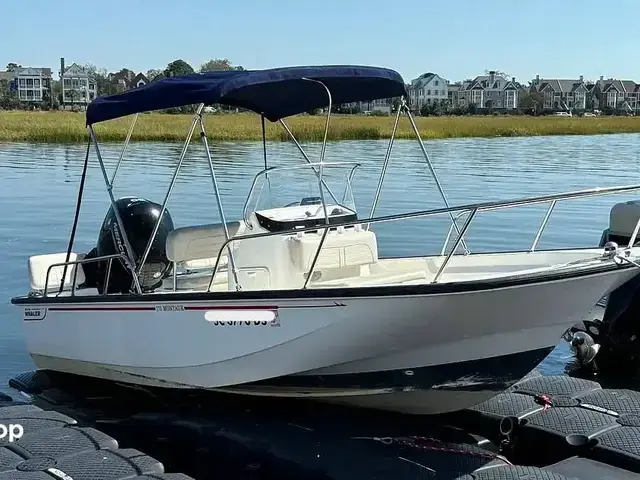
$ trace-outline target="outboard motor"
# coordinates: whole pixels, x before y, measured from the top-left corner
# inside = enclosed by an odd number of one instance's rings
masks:
[[[125,232],[129,241],[136,264],[140,262],[159,216],[162,206],[149,200],[132,197],[125,197],[117,200],[115,204],[120,214]],[[170,214],[166,209],[139,278],[140,285],[143,291],[150,291],[158,287],[171,272],[172,265],[166,255],[166,240],[169,233],[175,228]],[[107,212],[100,231],[96,247],[85,258],[98,257],[119,253],[126,254],[124,239],[120,232],[112,205]],[[134,287],[132,274],[122,261],[115,259],[112,264],[106,293],[130,293]],[[86,286],[94,286],[104,294],[108,261],[85,264]]]
[[[606,375],[635,375],[640,373],[640,273],[599,301],[597,305],[604,308],[601,318],[585,319],[582,323],[573,327],[567,336],[578,359],[583,366],[589,366]],[[617,204],[611,209],[609,227],[603,231],[599,246],[603,247],[609,242],[614,242],[621,246],[628,245],[640,215],[640,201],[631,201]],[[634,246],[640,244],[640,239],[636,239]]]

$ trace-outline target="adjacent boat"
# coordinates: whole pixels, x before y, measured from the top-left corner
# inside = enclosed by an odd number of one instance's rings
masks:
[[[11,300],[22,309],[28,350],[38,367],[142,385],[172,388],[202,388],[242,394],[306,398],[418,414],[445,412],[472,406],[502,391],[532,370],[556,346],[564,329],[580,320],[600,298],[637,274],[639,248],[633,246],[637,230],[627,247],[582,248],[538,251],[536,247],[556,203],[567,199],[640,190],[640,185],[594,189],[533,198],[479,203],[450,207],[406,103],[405,83],[397,72],[383,68],[354,66],[326,66],[208,73],[169,78],[119,94],[95,99],[86,114],[90,138],[67,252],[31,256],[28,261],[31,292]],[[134,113],[132,129],[140,112],[194,104],[199,104],[163,203],[132,197],[114,198],[112,186],[129,141],[131,130],[111,179],[104,166],[93,125]],[[241,218],[227,221],[204,126],[203,107],[215,103],[251,110],[270,122],[280,122],[307,162],[295,167],[268,166],[265,142],[265,168],[255,176]],[[399,97],[392,135],[384,159],[370,214],[363,219],[353,204],[350,184],[358,164],[325,161],[326,139],[332,105]],[[445,204],[443,208],[383,216],[374,216],[401,115],[406,114]],[[204,146],[221,223],[176,228],[166,206],[196,127]],[[497,253],[471,253],[464,236],[478,212],[546,203],[550,205],[529,250]],[[440,255],[399,258],[381,256],[376,231],[380,224],[445,215],[452,223]],[[85,254],[74,252],[73,246],[91,146],[95,151],[111,203],[95,249]],[[283,119],[318,108],[328,110],[319,162],[312,162]],[[287,202],[267,194],[272,177],[285,171],[309,173],[317,194]],[[341,196],[331,189],[329,172],[343,168],[346,186]],[[405,242],[405,231],[398,227],[394,241]]]

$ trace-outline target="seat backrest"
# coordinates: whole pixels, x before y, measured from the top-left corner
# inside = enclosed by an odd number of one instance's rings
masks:
[[[28,262],[28,266],[30,285],[31,290],[40,292],[44,291],[46,279],[47,271],[51,265],[66,262],[67,252],[59,253],[39,255],[29,257]],[[75,272],[77,268],[76,286],[84,283],[86,279],[82,265],[78,264],[76,265],[68,265],[63,288],[66,290],[71,289]],[[56,266],[51,268],[48,280],[47,292],[53,291],[59,288],[64,270],[64,266]],[[72,252],[68,261],[74,261],[81,260],[82,257]]]
[[[166,244],[166,251],[167,257],[170,261],[178,263],[184,263],[191,262],[195,265],[209,266],[213,266],[219,251],[226,240],[224,228],[223,224],[211,224],[209,225],[193,226],[178,228],[171,231],[167,237]],[[240,227],[240,221],[226,222],[230,238],[236,235]],[[195,261],[205,261],[195,263]]]

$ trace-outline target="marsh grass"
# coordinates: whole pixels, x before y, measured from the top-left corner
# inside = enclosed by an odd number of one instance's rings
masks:
[[[461,116],[457,117],[417,117],[416,122],[423,138],[428,139],[470,137],[505,137],[551,135],[578,135],[628,133],[640,132],[640,117],[576,117],[482,116]],[[84,114],[58,111],[48,112],[13,112],[1,111],[0,116],[0,141],[12,141],[70,143],[87,141],[88,137]],[[390,138],[394,117],[383,117],[352,115],[333,115],[328,134],[329,140],[352,140]],[[184,141],[193,116],[151,113],[141,115],[132,136],[134,141]],[[210,140],[227,141],[261,140],[261,124],[258,116],[251,114],[205,115],[205,126]],[[300,141],[321,141],[324,135],[325,116],[299,115],[286,120],[292,131]],[[100,141],[122,141],[126,136],[131,120],[131,116],[98,124],[94,127]],[[266,122],[267,140],[288,140],[287,135],[278,123]],[[401,118],[396,138],[413,138],[411,127],[407,118]]]

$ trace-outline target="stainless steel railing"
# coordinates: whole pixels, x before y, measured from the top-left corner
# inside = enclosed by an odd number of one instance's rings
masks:
[[[71,296],[75,296],[75,292],[77,285],[77,276],[78,270],[77,266],[89,263],[93,263],[101,261],[108,261],[107,266],[107,270],[105,274],[105,295],[107,288],[109,279],[110,279],[111,270],[113,259],[118,258],[124,261],[124,255],[120,254],[113,254],[104,256],[87,259],[84,258],[79,260],[51,264],[47,269],[45,280],[45,287],[43,292],[43,296],[46,297],[48,292],[49,280],[51,271],[54,267],[75,266],[71,290]],[[67,279],[63,279],[61,281],[63,282]]]
[[[317,175],[316,167],[320,167],[320,163],[307,163],[307,164],[284,166],[273,166],[262,170],[255,175],[243,207],[242,214],[245,225],[249,227],[248,215],[249,205],[251,200],[259,178],[274,171],[278,171],[297,170],[306,168],[310,168]],[[356,162],[324,162],[322,166],[325,168],[335,166],[342,166],[353,165],[347,177],[347,184],[345,187],[345,192],[352,181],[356,169],[362,165]],[[334,202],[338,203],[340,202],[323,179],[322,182],[322,186],[327,189]]]
[[[325,224],[310,227],[287,231],[259,233],[230,238],[224,242],[219,251],[207,291],[210,291],[219,266],[222,251],[231,243],[236,241],[267,237],[297,234],[303,232],[333,229],[361,224],[368,224],[381,223],[398,220],[434,216],[459,212],[459,214],[470,213],[455,241],[454,246],[445,259],[434,279],[434,284],[438,281],[477,213],[483,211],[491,211],[511,208],[528,205],[551,203],[538,230],[530,251],[534,250],[550,217],[555,205],[558,201],[636,191],[640,191],[640,184],[632,185],[589,189],[556,194],[502,201],[483,202],[452,207],[418,211],[377,217],[346,222],[337,222],[329,225]],[[303,287],[306,288],[322,246],[325,242],[321,241],[315,253],[311,268]],[[628,246],[629,248],[633,245],[640,230],[640,218]]]

